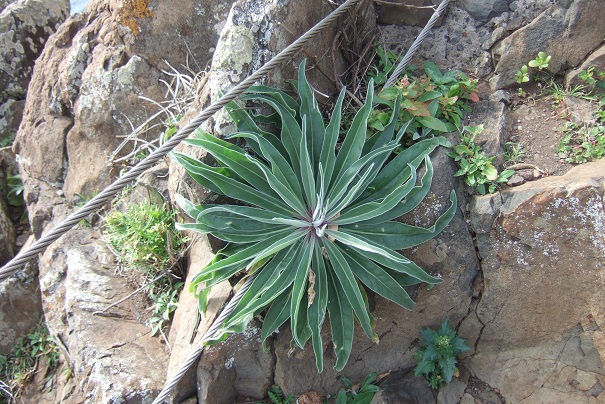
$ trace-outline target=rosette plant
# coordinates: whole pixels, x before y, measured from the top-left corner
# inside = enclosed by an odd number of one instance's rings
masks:
[[[192,281],[191,290],[198,294],[203,309],[209,288],[242,272],[255,276],[252,284],[222,326],[219,341],[230,333],[242,331],[253,316],[266,310],[261,335],[263,342],[285,322],[290,319],[293,343],[302,348],[311,339],[319,372],[323,370],[323,345],[321,329],[328,312],[338,371],[344,367],[351,352],[355,317],[369,338],[377,340],[366,294],[369,289],[409,310],[415,304],[403,288],[420,283],[435,284],[441,282],[396,251],[427,241],[443,230],[455,213],[456,199],[454,192],[450,194],[451,207],[428,229],[393,221],[418,206],[429,190],[433,172],[428,154],[439,145],[447,145],[447,140],[437,137],[421,141],[397,154],[393,154],[406,127],[394,133],[401,100],[396,100],[392,117],[384,130],[366,139],[368,117],[373,107],[373,83],[369,85],[366,102],[356,115],[344,137],[340,142],[341,112],[345,91],[341,92],[327,127],[305,76],[305,65],[303,61],[298,72],[298,101],[282,91],[266,86],[252,86],[242,100],[266,103],[275,111],[271,116],[252,116],[233,102],[226,108],[238,127],[228,139],[245,138],[245,148],[198,130],[187,143],[201,147],[214,157],[216,165],[208,165],[186,155],[175,153],[171,156],[181,164],[192,177],[205,187],[239,202],[232,204],[196,206],[181,196],[177,203],[196,221],[179,227],[212,235],[229,243]],[[256,122],[274,121],[281,134],[275,135],[260,128]],[[417,172],[421,164],[425,165],[424,175],[418,180]]]

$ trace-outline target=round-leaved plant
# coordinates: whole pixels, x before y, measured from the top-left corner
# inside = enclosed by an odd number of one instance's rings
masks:
[[[454,192],[450,194],[451,207],[428,229],[393,221],[418,206],[430,189],[433,172],[428,153],[448,141],[440,137],[423,140],[397,154],[393,154],[407,126],[394,133],[401,100],[396,100],[391,119],[382,131],[366,139],[368,118],[373,108],[373,86],[370,82],[366,102],[356,115],[344,138],[339,141],[344,88],[337,101],[331,119],[326,126],[305,75],[304,61],[298,73],[298,100],[279,90],[264,86],[252,86],[242,100],[266,103],[276,112],[271,116],[281,133],[277,136],[261,129],[256,123],[271,120],[266,117],[253,117],[233,102],[226,108],[237,125],[237,131],[228,138],[245,138],[247,149],[198,130],[188,144],[202,147],[216,159],[213,167],[183,154],[173,153],[172,157],[181,164],[192,177],[206,188],[239,201],[237,205],[195,205],[181,196],[177,202],[196,222],[178,226],[211,235],[229,243],[192,281],[191,290],[198,294],[203,309],[208,291],[211,287],[244,271],[255,276],[252,284],[223,325],[215,341],[224,339],[229,333],[242,331],[253,317],[266,309],[261,336],[263,342],[285,322],[290,319],[293,342],[302,348],[311,338],[318,370],[323,371],[323,345],[321,329],[328,312],[338,371],[344,367],[351,352],[355,317],[369,338],[377,340],[365,290],[371,290],[407,309],[415,304],[403,288],[423,282],[432,285],[441,282],[396,251],[420,244],[441,232],[455,214],[456,198]],[[421,164],[425,165],[424,175],[417,179],[417,171]]]

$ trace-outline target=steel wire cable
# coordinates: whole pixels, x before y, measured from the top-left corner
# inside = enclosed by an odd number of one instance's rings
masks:
[[[266,74],[280,65],[296,54],[312,38],[361,0],[347,0],[268,62],[237,85],[219,99],[206,108],[184,127],[171,137],[168,141],[89,201],[82,207],[65,219],[58,225],[38,240],[27,249],[21,252],[0,269],[0,281],[9,277],[29,261],[77,224],[84,218],[95,211],[109,201],[121,190],[152,166],[174,148],[204,122],[228,103],[236,98],[252,85]]]
[[[430,30],[434,25],[439,17],[442,15],[450,1],[451,0],[443,0],[437,8],[425,26],[421,31],[411,46],[406,53],[404,57],[393,72],[385,84],[383,88],[387,88],[393,85],[399,76],[407,66],[414,55],[428,34]]]

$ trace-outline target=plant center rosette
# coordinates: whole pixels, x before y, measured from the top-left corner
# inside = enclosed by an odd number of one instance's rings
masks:
[[[396,251],[420,244],[441,232],[455,214],[456,198],[452,190],[451,207],[428,229],[393,221],[418,206],[429,191],[434,172],[428,155],[438,146],[449,146],[442,136],[423,140],[394,155],[407,124],[395,132],[401,99],[397,97],[391,118],[383,130],[367,138],[368,118],[373,109],[373,82],[369,83],[368,96],[340,142],[341,112],[345,90],[340,93],[331,118],[326,126],[305,74],[304,61],[298,72],[298,101],[282,91],[266,86],[252,86],[241,100],[265,103],[275,111],[269,116],[252,116],[233,102],[226,108],[237,126],[237,132],[227,138],[244,138],[248,147],[244,149],[199,130],[186,143],[203,148],[215,158],[217,164],[210,166],[183,154],[173,153],[172,157],[197,181],[206,188],[240,202],[236,205],[196,205],[177,195],[177,202],[196,222],[178,226],[211,235],[229,243],[193,280],[190,289],[198,295],[202,310],[210,287],[245,271],[256,278],[223,325],[214,342],[224,340],[230,333],[243,331],[252,317],[265,311],[261,337],[263,342],[285,322],[290,319],[293,342],[302,348],[311,338],[318,371],[323,371],[323,344],[321,332],[327,311],[336,358],[335,368],[341,370],[345,365],[351,352],[355,317],[369,338],[377,340],[365,290],[371,290],[407,309],[415,304],[403,288],[424,282],[432,286],[441,281]],[[280,130],[278,136],[261,129],[258,124],[272,123]],[[416,174],[422,164],[425,168],[420,179]]]

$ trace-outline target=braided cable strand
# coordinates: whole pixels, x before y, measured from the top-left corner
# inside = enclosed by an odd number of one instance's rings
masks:
[[[152,404],[161,404],[166,400],[174,388],[203,352],[205,342],[214,338],[216,333],[222,324],[231,313],[242,298],[253,282],[255,276],[251,276],[234,296],[231,300],[224,308],[219,316],[215,320],[212,325],[207,331],[201,341],[197,344],[178,370],[165,384],[161,392],[155,399]]]
[[[399,76],[407,66],[425,38],[430,30],[445,10],[450,1],[451,0],[443,0],[437,8],[425,26],[415,40],[399,64],[386,82],[383,88],[387,88],[393,85]]]
[[[165,143],[83,206],[38,240],[26,250],[21,252],[0,269],[0,281],[4,280],[17,271],[30,260],[78,223],[82,219],[95,211],[109,201],[123,188],[152,166],[174,148],[204,122],[228,103],[236,98],[252,85],[266,74],[296,54],[306,43],[361,0],[347,0],[341,5],[259,69],[241,82],[218,100],[205,109],[183,128],[176,133]]]

